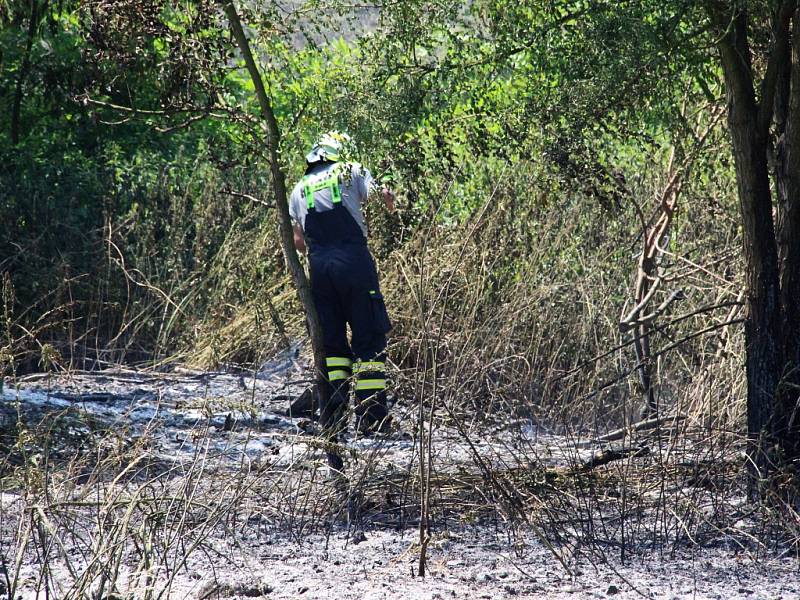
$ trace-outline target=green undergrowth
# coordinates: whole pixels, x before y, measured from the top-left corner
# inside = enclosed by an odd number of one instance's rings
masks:
[[[680,164],[681,194],[659,262],[663,283],[650,302],[653,308],[678,291],[681,297],[652,323],[653,367],[660,401],[671,410],[696,413],[707,427],[727,426],[741,418],[741,331],[719,325],[737,317],[740,232],[735,222],[734,187],[722,126],[701,137],[714,122],[687,87],[677,128],[673,109],[620,107],[622,122],[599,116],[591,123],[579,106],[550,106],[574,73],[538,73],[535,53],[506,55],[465,35],[475,23],[468,9],[416,15],[392,11],[356,40],[308,36],[304,42],[254,30],[253,44],[272,59],[265,72],[283,137],[280,151],[289,186],[302,175],[304,151],[321,130],[347,130],[358,143],[356,157],[398,191],[398,213],[388,216],[376,201],[367,208],[372,244],[394,326],[390,339],[393,384],[399,398],[439,403],[453,414],[466,411],[488,418],[549,418],[577,431],[602,429],[625,422],[636,410],[639,396],[630,333],[620,332],[619,320],[633,305],[633,288],[644,229],[651,225],[661,195]],[[121,363],[160,368],[179,361],[196,367],[253,369],[306,334],[302,312],[288,277],[278,239],[267,153],[252,85],[210,13],[164,10],[162,30],[122,9],[92,30],[69,3],[51,11],[25,64],[23,14],[2,24],[12,69],[0,77],[0,96],[11,103],[17,91],[14,73],[28,63],[16,144],[8,136],[10,115],[0,117],[0,215],[7,225],[0,240],[0,270],[3,274],[2,375],[11,376],[43,369],[96,369]],[[279,16],[264,8],[264,24]],[[142,113],[119,110],[135,103]]]

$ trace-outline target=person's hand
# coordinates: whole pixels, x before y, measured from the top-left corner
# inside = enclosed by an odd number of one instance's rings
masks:
[[[395,212],[395,205],[394,203],[395,199],[395,195],[392,191],[388,186],[383,186],[381,193],[385,204],[389,212]]]

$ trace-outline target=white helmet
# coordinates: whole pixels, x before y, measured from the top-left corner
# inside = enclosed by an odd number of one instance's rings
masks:
[[[323,160],[327,160],[335,162],[341,160],[343,155],[348,148],[347,147],[352,145],[352,141],[349,135],[335,131],[330,131],[320,136],[317,142],[313,145],[311,150],[306,156],[306,160],[309,164]]]

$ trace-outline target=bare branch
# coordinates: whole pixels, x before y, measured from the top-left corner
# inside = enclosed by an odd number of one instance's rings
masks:
[[[271,204],[261,199],[245,193],[236,192],[228,190],[224,192],[232,196],[240,198],[249,200],[254,203],[259,204],[267,208],[276,208],[275,204]]]

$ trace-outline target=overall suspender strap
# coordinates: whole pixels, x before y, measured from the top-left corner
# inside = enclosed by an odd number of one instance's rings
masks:
[[[331,194],[332,203],[335,205],[341,202],[341,189],[340,185],[342,165],[338,162],[331,170],[330,175],[326,178],[316,183],[311,183],[314,175],[307,175],[302,179],[303,193],[309,210],[315,208],[314,193],[325,189],[329,189]]]

